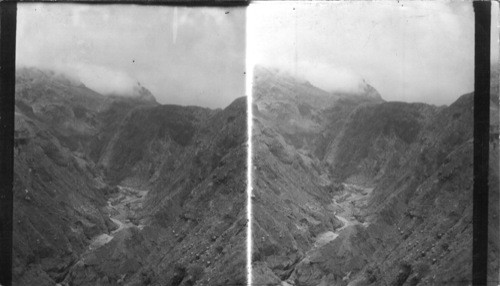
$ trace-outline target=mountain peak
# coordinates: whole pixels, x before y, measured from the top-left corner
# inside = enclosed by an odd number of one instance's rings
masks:
[[[16,83],[39,82],[50,82],[63,84],[69,86],[85,86],[79,79],[75,78],[63,73],[52,70],[45,69],[33,67],[20,67],[16,69]]]
[[[366,97],[374,99],[383,101],[383,99],[377,90],[372,86],[366,82],[367,81],[363,79],[362,84],[362,94]]]
[[[335,98],[347,98],[351,97],[368,99],[378,101],[384,101],[378,91],[364,79],[360,79],[358,83],[348,89],[344,88],[325,88],[312,83],[304,76],[298,75],[294,75],[291,73],[281,69],[273,67],[255,66],[254,71],[254,84],[258,84],[263,82],[271,80],[277,83],[278,81],[281,85],[288,86],[295,86],[300,85],[304,87],[312,88],[334,97]]]
[[[135,85],[132,92],[132,96],[146,101],[156,102],[156,100],[152,93],[146,88],[145,87],[141,85],[139,81],[137,81],[137,85]]]
[[[107,92],[95,87],[95,84],[88,83],[88,85],[85,84],[83,79],[74,73],[35,67],[18,67],[16,70],[16,84],[25,84],[30,85],[40,83],[48,83],[70,87],[81,87],[89,89],[94,93],[100,96],[119,97],[127,97],[149,102],[153,103],[157,103],[156,99],[150,91],[137,80],[135,82],[131,79],[128,81],[129,85],[125,85],[125,88],[117,89],[111,89],[112,91]]]
[[[281,81],[290,83],[294,83],[312,85],[308,81],[300,77],[301,76],[294,75],[290,72],[274,67],[268,67],[257,65],[254,69],[254,74],[255,80],[267,80],[271,78],[275,79],[279,79]]]

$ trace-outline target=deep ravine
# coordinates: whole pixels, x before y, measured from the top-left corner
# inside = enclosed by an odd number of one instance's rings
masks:
[[[58,283],[62,285],[183,285],[245,284],[245,239],[246,109],[246,98],[240,97],[223,109],[214,110],[197,106],[160,105],[144,87],[138,89],[139,93],[135,97],[106,96],[47,71],[34,68],[20,69],[16,75],[15,159],[13,251],[13,284],[50,286]]]
[[[141,190],[131,187],[121,186],[117,186],[119,191],[108,198],[106,207],[110,220],[116,224],[117,228],[108,233],[103,233],[93,238],[89,246],[89,250],[92,251],[100,247],[109,242],[114,238],[116,234],[125,229],[133,227],[137,227],[140,231],[143,229],[144,225],[138,218],[138,214],[142,208],[143,201],[149,190]]]
[[[472,151],[473,93],[465,94],[448,106],[438,107],[421,103],[386,102],[363,94],[348,96],[341,94],[330,94],[292,77],[283,75],[270,69],[260,68],[254,74],[254,163],[256,167],[254,190],[254,238],[253,259],[254,281],[261,284],[284,285],[352,285],[431,285],[446,284],[461,285],[470,277],[472,213],[471,197],[472,191]]]
[[[363,212],[370,195],[375,187],[367,187],[349,183],[342,183],[342,191],[334,196],[329,208],[335,216],[335,217],[341,221],[343,225],[341,227],[323,232],[316,236],[314,244],[310,250],[306,252],[306,253],[299,263],[310,263],[311,255],[312,254],[317,251],[321,251],[322,247],[338,238],[338,237],[350,227],[356,225],[361,225],[366,228],[369,224],[369,222],[363,219],[364,215]],[[290,286],[295,285],[291,278],[281,282],[281,286]],[[344,281],[349,282],[349,277],[347,276]],[[293,277],[293,271],[290,277]]]
[[[114,189],[118,191],[111,194],[107,200],[107,203],[105,213],[107,213],[110,219],[116,226],[109,231],[97,235],[93,238],[88,246],[87,250],[82,253],[79,257],[68,269],[80,266],[86,264],[86,257],[90,257],[95,254],[98,249],[109,243],[118,235],[122,232],[130,228],[137,228],[140,232],[144,227],[143,221],[138,218],[143,205],[143,201],[148,192],[149,191],[126,186],[118,186]],[[66,274],[63,284],[56,284],[57,286],[69,283],[68,277]],[[70,269],[67,274],[71,273]]]

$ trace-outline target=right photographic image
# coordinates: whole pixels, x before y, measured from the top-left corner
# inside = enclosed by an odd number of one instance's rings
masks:
[[[253,3],[247,8],[248,68],[252,68],[252,170],[251,285],[313,286],[344,285],[470,285],[472,276],[474,135],[474,9],[471,2],[305,2]],[[498,157],[498,79],[497,64],[492,64],[492,89],[490,107],[490,155]],[[489,277],[497,281],[498,219],[492,219],[491,254]],[[498,160],[490,160],[490,189],[498,190]],[[492,54],[492,63],[498,62],[498,48]]]

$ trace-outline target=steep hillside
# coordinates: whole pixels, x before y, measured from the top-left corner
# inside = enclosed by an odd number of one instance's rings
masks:
[[[30,68],[18,70],[16,90],[15,219],[17,223],[14,227],[15,285],[146,285],[211,285],[215,283],[245,284],[245,218],[246,102],[242,97],[223,110],[167,105],[158,105],[149,91],[139,84],[132,96],[101,95],[87,88],[83,84],[59,74]]]
[[[488,280],[493,285],[500,280],[500,212],[500,198],[499,169],[500,165],[499,154],[499,123],[500,117],[498,95],[499,97],[498,89],[499,85],[498,78],[498,69],[496,66],[492,71],[492,85],[490,105],[490,124],[489,165],[489,203],[488,226],[488,250],[489,255],[488,264]]]
[[[96,114],[96,120],[98,123],[98,127],[95,133],[88,140],[88,148],[87,152],[90,160],[101,166],[102,159],[106,157],[105,153],[108,148],[114,141],[117,131],[128,114],[132,110],[143,105],[149,106],[154,105],[148,101],[145,102],[140,100],[120,97],[108,97],[106,103],[109,106],[102,111]]]
[[[56,137],[70,150],[86,154],[95,152],[96,146],[90,146],[95,136],[103,132],[111,133],[107,125],[116,125],[128,111],[135,107],[144,105],[148,106],[157,104],[154,98],[144,87],[135,87],[139,89],[134,96],[104,96],[88,88],[82,83],[63,74],[47,70],[42,70],[35,68],[19,68],[16,73],[16,109],[30,117],[46,124],[52,133]]]
[[[192,143],[197,126],[211,114],[212,110],[195,107],[186,107],[167,105],[137,108],[127,114],[121,125],[117,127],[116,131],[101,155],[99,162],[107,172],[107,178],[117,183],[125,178],[133,176],[147,181],[150,175],[161,168],[161,164],[178,159],[179,151]],[[169,154],[175,158],[165,158]]]
[[[311,98],[319,94],[316,88],[310,88],[312,96],[305,87],[284,86],[279,74],[266,75],[266,82],[255,81],[256,104],[254,124],[254,161],[256,166],[254,212],[255,216],[254,251],[254,278],[257,282],[287,285],[423,285],[449,283],[456,285],[470,281],[472,221],[472,162],[473,94],[464,95],[448,107],[374,100],[370,94],[329,98],[309,110],[306,115],[297,111],[301,105],[311,102]]]
[[[313,265],[298,265],[295,280],[300,281],[305,277],[300,274],[311,270],[322,280],[352,285],[421,285],[451,283],[455,285],[467,285],[471,275],[472,203],[472,95],[465,95],[454,104],[438,113],[418,135],[419,140],[401,150],[396,148],[390,156],[392,162],[385,167],[385,172],[373,186],[373,190],[363,204],[353,201],[358,213],[355,220],[361,223],[350,227],[323,250],[318,250],[312,254],[310,260],[325,261]],[[314,280],[306,279],[313,286]],[[343,259],[349,263],[339,263]]]
[[[325,156],[331,165],[332,172],[339,181],[347,181],[351,179],[363,180],[365,184],[369,184],[386,174],[386,172],[396,168],[397,161],[403,161],[407,155],[408,148],[415,142],[424,126],[437,111],[434,107],[422,104],[410,104],[398,102],[389,102],[381,104],[357,107],[348,117],[347,123],[343,128],[342,136],[339,136],[339,140],[327,148]]]
[[[15,285],[33,285],[34,281],[39,285],[54,285],[54,281],[61,281],[69,267],[78,257],[93,236],[99,233],[111,230],[114,226],[103,209],[106,202],[105,196],[108,188],[94,171],[92,162],[87,162],[80,154],[72,152],[52,134],[54,130],[43,123],[20,112],[16,112],[15,160],[14,167],[14,210],[13,245],[14,259],[13,273]]]
[[[321,137],[315,136],[315,134],[323,133],[327,136],[331,136],[337,132],[328,132],[329,128],[336,128],[332,126],[326,128],[326,124],[331,123],[336,124],[338,120],[332,120],[336,117],[341,120],[348,115],[353,108],[361,104],[371,104],[383,101],[379,96],[373,96],[372,87],[366,84],[365,88],[368,93],[351,94],[335,93],[329,93],[315,87],[308,82],[299,80],[275,70],[261,67],[257,67],[255,71],[254,89],[253,94],[255,108],[254,112],[260,118],[268,120],[284,138],[287,142],[297,149],[303,149],[316,154],[321,158],[324,154],[326,146],[324,141],[331,141],[332,137],[325,140]]]
[[[129,177],[121,182],[132,187],[149,187],[141,208],[127,218],[134,223],[112,240],[95,251],[87,254],[72,268],[66,282],[81,285],[95,285],[95,280],[104,285],[126,282],[130,285],[159,284],[166,285],[207,285],[228,284],[243,285],[245,281],[245,245],[246,223],[245,210],[246,110],[246,101],[241,97],[224,110],[217,112],[191,107],[164,106],[137,109],[129,115],[131,120],[124,120],[121,130],[135,130],[145,145],[141,156],[125,162],[135,166],[151,164],[148,168],[154,172],[143,172],[138,169],[131,173],[150,174],[148,178]],[[128,158],[129,148],[135,144],[129,140],[137,140],[128,133],[119,131],[117,142],[124,142],[114,145],[112,153],[124,155],[120,158]],[[148,126],[140,131],[131,126],[143,122]]]

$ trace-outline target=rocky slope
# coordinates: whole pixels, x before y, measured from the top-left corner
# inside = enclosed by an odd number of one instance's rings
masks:
[[[254,279],[256,283],[290,285],[429,285],[440,284],[467,285],[470,281],[472,257],[472,167],[473,94],[462,95],[455,103],[447,107],[384,101],[362,92],[353,96],[325,93],[305,82],[286,77],[271,70],[261,68],[256,70],[254,86],[254,160],[256,168],[254,181]]]
[[[119,152],[119,158],[128,164],[137,176],[129,176],[120,182],[134,188],[143,187],[149,188],[142,207],[129,218],[136,225],[126,229],[111,241],[90,254],[86,254],[71,270],[66,282],[72,282],[78,285],[95,285],[97,280],[102,285],[113,285],[121,283],[128,285],[156,285],[207,285],[228,284],[243,285],[245,281],[245,251],[244,244],[246,231],[245,198],[246,120],[246,101],[241,97],[223,111],[215,112],[193,107],[161,106],[134,110],[120,128],[117,142],[124,142],[128,147],[113,147],[114,152]],[[143,148],[142,157],[137,157],[137,151],[129,152],[127,148],[134,148],[135,136],[129,138],[125,130],[134,130]],[[149,124],[148,128],[136,129],[130,125],[141,124],[140,117]],[[173,115],[181,124],[171,121]],[[165,116],[163,120],[157,120],[159,115]],[[152,160],[153,155],[159,157]]]
[[[150,92],[139,84],[132,96],[102,95],[92,91],[76,80],[49,71],[27,68],[18,70],[16,80],[16,102],[14,232],[14,285],[157,285],[212,285],[216,283],[244,284],[246,280],[244,266],[245,215],[246,101],[242,97],[223,110],[157,104]]]
[[[89,239],[101,232],[108,231],[114,227],[103,209],[108,188],[94,171],[94,164],[86,159],[82,152],[83,146],[67,139],[76,133],[83,137],[91,135],[95,127],[91,114],[78,113],[78,106],[86,106],[91,110],[97,110],[104,97],[88,89],[61,76],[34,69],[21,69],[16,79],[14,191],[14,226],[13,239],[14,265],[13,269],[14,283],[18,285],[32,285],[36,280],[38,285],[53,285],[55,281],[61,281],[70,265],[78,258],[79,253],[84,250]]]

